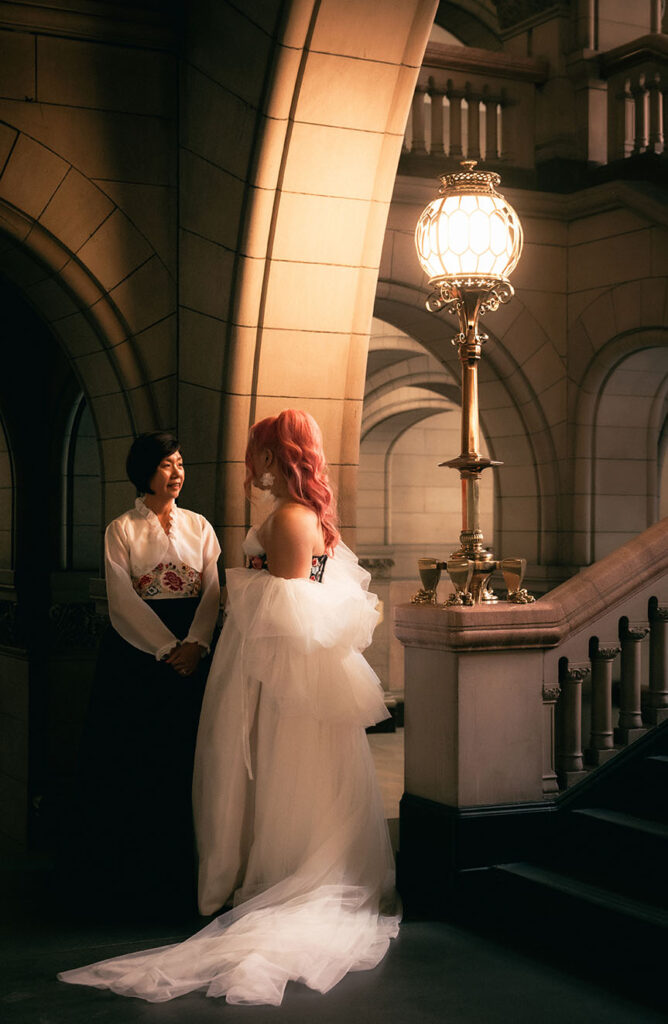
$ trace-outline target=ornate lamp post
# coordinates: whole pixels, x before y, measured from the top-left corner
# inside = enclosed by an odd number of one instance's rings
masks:
[[[503,464],[483,457],[479,451],[478,368],[487,335],[479,332],[479,317],[511,299],[514,293],[508,277],[517,264],[522,251],[523,233],[517,214],[495,187],[501,182],[499,174],[474,170],[477,161],[463,161],[463,171],[442,175],[440,196],[426,207],[417,224],[415,238],[418,258],[434,289],[425,304],[431,313],[446,309],[459,319],[459,332],[451,342],[458,348],[462,378],[461,452],[459,456],[441,464],[459,470],[462,487],[462,516],[461,547],[445,563],[422,559],[420,567],[424,588],[414,599],[417,603],[435,603],[435,590],[441,568],[446,568],[456,589],[447,604],[469,605],[498,600],[487,585],[492,572],[499,567],[508,586],[508,600],[524,604],[534,600],[521,586],[526,566],[525,559],[498,559],[483,544],[479,510],[479,485],[482,472],[491,466]]]

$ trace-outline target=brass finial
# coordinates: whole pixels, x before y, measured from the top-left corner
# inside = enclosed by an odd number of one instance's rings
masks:
[[[460,161],[460,166],[469,172],[474,170],[477,165],[477,160],[467,160]]]

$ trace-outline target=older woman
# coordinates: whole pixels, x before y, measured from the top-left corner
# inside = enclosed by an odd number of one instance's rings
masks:
[[[130,447],[126,471],[138,494],[134,507],[111,522],[105,532],[105,563],[110,626],[102,640],[83,747],[82,774],[83,857],[88,900],[94,911],[102,908],[126,914],[182,918],[195,912],[191,788],[194,747],[212,637],[219,611],[220,591],[217,564],[220,548],[211,525],[200,515],[175,505],[186,475],[178,441],[171,433],[156,432],[140,435]]]

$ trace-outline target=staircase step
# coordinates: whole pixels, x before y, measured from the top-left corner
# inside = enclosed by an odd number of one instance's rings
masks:
[[[624,812],[601,808],[582,808],[572,811],[573,814],[603,822],[668,841],[668,825],[661,822],[638,817]]]
[[[527,862],[518,862],[498,865],[493,870],[536,884],[554,892],[565,895],[587,904],[595,906],[642,923],[668,930],[668,910],[657,908],[645,902],[631,898],[560,872]]]

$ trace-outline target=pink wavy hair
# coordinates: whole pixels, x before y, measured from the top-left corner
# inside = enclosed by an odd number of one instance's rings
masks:
[[[329,481],[320,428],[311,415],[299,410],[289,409],[283,411],[276,416],[268,417],[254,424],[250,430],[245,459],[246,466],[245,489],[248,495],[254,475],[251,458],[267,448],[273,453],[286,480],[290,498],[315,510],[321,525],[326,549],[331,554],[340,538],[337,523],[336,503]]]

